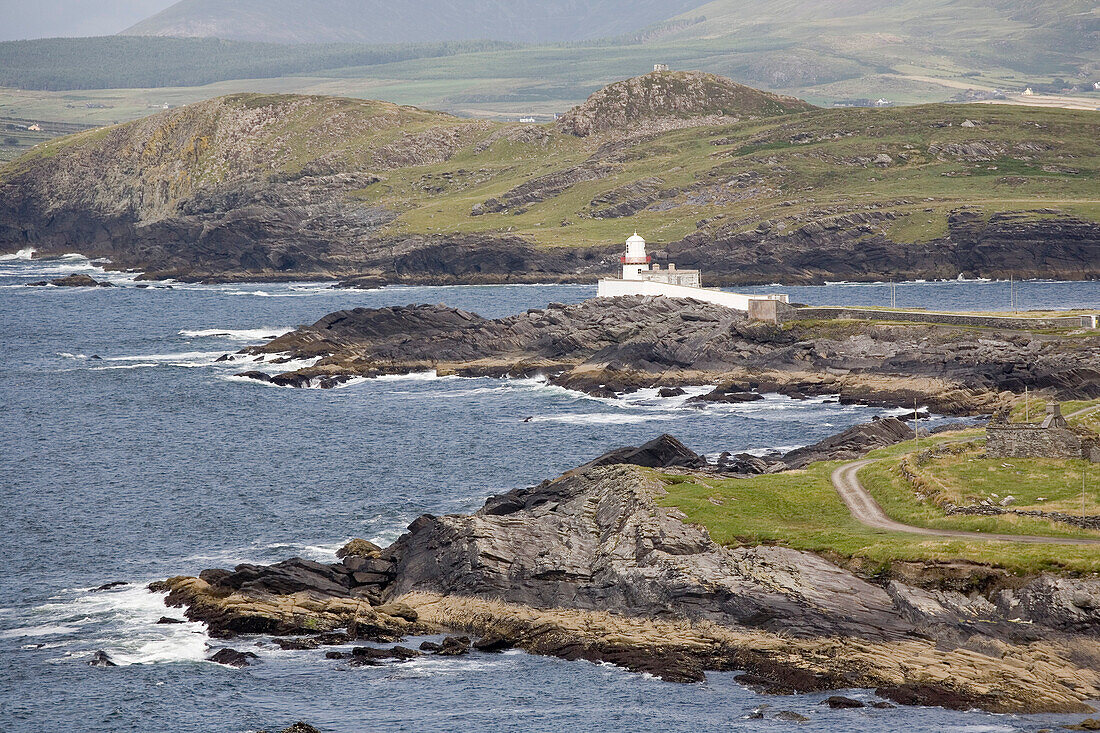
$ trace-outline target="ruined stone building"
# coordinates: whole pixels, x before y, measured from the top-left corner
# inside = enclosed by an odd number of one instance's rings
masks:
[[[1003,458],[1038,458],[1083,459],[1100,463],[1100,436],[1085,428],[1069,425],[1061,413],[1061,406],[1055,402],[1047,406],[1046,416],[1041,424],[1027,423],[991,422],[987,427],[986,451],[990,457]]]

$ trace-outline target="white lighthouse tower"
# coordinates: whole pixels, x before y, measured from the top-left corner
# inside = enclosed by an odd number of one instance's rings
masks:
[[[646,241],[636,233],[627,240],[625,254],[621,259],[623,267],[623,280],[642,280],[641,272],[649,272],[651,259],[646,253]]]

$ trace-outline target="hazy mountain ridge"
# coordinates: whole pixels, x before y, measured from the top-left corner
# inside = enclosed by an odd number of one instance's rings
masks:
[[[192,37],[218,37],[236,40],[294,43],[339,42],[389,43],[487,39],[526,42],[553,42],[582,40],[625,34],[668,19],[697,5],[699,0],[559,0],[549,3],[538,0],[429,0],[397,6],[382,0],[233,0],[185,0],[126,30],[123,34]]]

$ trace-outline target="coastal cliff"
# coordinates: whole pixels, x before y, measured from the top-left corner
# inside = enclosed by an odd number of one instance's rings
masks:
[[[974,335],[974,330],[956,326],[848,322],[792,323],[782,327],[749,321],[742,312],[686,299],[630,296],[593,299],[570,307],[559,304],[496,320],[444,306],[415,306],[339,311],[301,329],[224,359],[245,363],[256,356],[284,355],[288,358],[317,360],[309,366],[276,376],[250,371],[242,375],[284,386],[336,386],[351,378],[426,371],[463,376],[543,376],[554,384],[600,396],[653,387],[718,384],[713,401],[751,399],[760,392],[778,392],[794,396],[839,394],[844,401],[911,408],[915,400],[941,414],[988,414],[1011,403],[1026,387],[1064,400],[1100,397],[1100,335],[1085,333],[1069,336],[1025,333]]]
[[[411,634],[474,633],[476,648],[487,651],[513,648],[571,659],[611,662],[677,682],[701,681],[708,670],[742,670],[741,683],[774,694],[868,686],[893,702],[1008,712],[1085,712],[1100,693],[1099,586],[1095,580],[1058,578],[1047,575],[988,583],[982,592],[961,593],[953,588],[966,563],[953,565],[938,579],[934,563],[917,574],[888,571],[867,579],[811,553],[781,547],[717,545],[704,528],[686,524],[678,511],[661,505],[669,478],[653,468],[597,462],[536,486],[493,497],[473,516],[419,517],[399,540],[384,550],[360,539],[348,544],[333,565],[292,560],[269,567],[246,565],[153,584],[173,606],[186,606],[188,618],[206,622],[215,636],[256,633],[294,636],[281,643],[286,648],[310,649],[357,640],[389,644]],[[406,658],[424,653],[463,653],[470,643],[449,640],[442,645],[355,650],[364,659]],[[988,577],[991,570],[974,565],[970,570]],[[689,477],[693,469],[668,469]]]
[[[614,271],[621,238],[635,228],[660,243],[656,257],[704,269],[708,285],[979,276],[1084,279],[1100,276],[1100,227],[1092,214],[1099,153],[1091,113],[1050,110],[938,105],[886,110],[827,110],[696,72],[662,72],[612,84],[550,126],[495,124],[381,102],[309,96],[243,94],[224,97],[43,144],[0,170],[0,253],[33,248],[41,258],[73,252],[110,259],[112,268],[141,271],[145,277],[203,281],[329,279],[367,288],[391,282],[424,284],[589,281]]]

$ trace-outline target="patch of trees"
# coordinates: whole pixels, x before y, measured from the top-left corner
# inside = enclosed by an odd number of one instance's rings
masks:
[[[228,41],[219,39],[110,36],[93,38],[60,38],[0,43],[0,86],[47,91],[117,88],[196,86],[233,79],[269,78],[357,66],[370,66],[422,58],[430,58],[511,48],[516,45],[489,41],[476,41],[374,45],[354,44],[305,44],[293,45]]]

